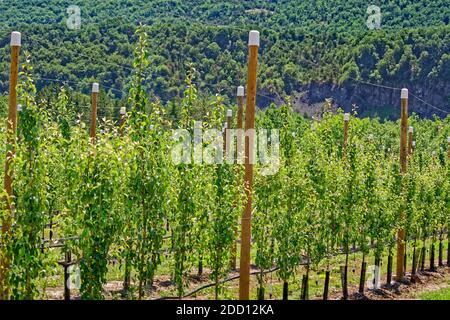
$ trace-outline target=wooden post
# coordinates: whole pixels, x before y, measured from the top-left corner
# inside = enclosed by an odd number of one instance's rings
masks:
[[[126,114],[126,107],[121,107],[120,111],[120,115],[119,130],[120,136],[123,136],[124,127]]]
[[[96,132],[96,126],[97,110],[97,106],[99,90],[99,84],[97,83],[93,83],[92,88],[92,96],[91,117],[90,134],[91,142],[93,143],[95,142]]]
[[[244,97],[244,87],[240,85],[237,89],[237,101],[238,105],[237,120],[237,130],[236,159],[235,163],[239,163],[239,158],[242,151],[242,135],[241,135],[243,127],[243,119]],[[230,270],[236,270],[237,245],[236,241],[238,234],[238,230],[237,225],[234,230],[235,234],[231,250],[230,263]],[[239,175],[240,167],[237,168]]]
[[[258,52],[260,41],[259,36],[259,32],[254,30],[249,33],[249,55],[248,68],[247,91],[246,122],[245,151],[245,172],[244,185],[246,189],[247,201],[242,217],[240,269],[239,296],[239,300],[249,300],[250,270],[251,231],[252,199],[253,170],[254,134],[255,107],[256,103],[257,72],[258,58]]]
[[[350,113],[345,113],[344,116],[344,133],[343,150],[343,158],[347,157],[346,156],[348,141],[348,133],[349,127]]]
[[[411,156],[412,156],[413,152],[413,139],[414,129],[411,125],[409,128],[408,137],[408,155]]]
[[[4,176],[4,189],[8,197],[4,199],[5,212],[3,221],[1,221],[2,225],[2,236],[7,237],[10,232],[13,214],[13,209],[11,205],[11,199],[13,195],[13,190],[12,186],[13,180],[12,163],[15,156],[15,149],[17,122],[17,93],[16,89],[18,81],[19,67],[19,58],[21,43],[21,32],[12,32],[10,45],[11,45],[10,79],[9,96],[9,103],[7,127],[7,149]],[[8,256],[4,254],[3,250],[0,250],[0,299],[3,300],[7,299],[9,295],[6,279],[10,263]]]
[[[402,89],[401,94],[401,113],[400,148],[400,154],[401,174],[403,177],[407,172],[407,139],[408,117],[408,89]],[[396,280],[399,281],[403,279],[405,271],[404,269],[405,249],[405,231],[402,227],[398,230],[397,241],[397,257],[396,276]],[[400,215],[400,219],[402,223],[405,218],[405,214],[403,211]]]
[[[408,158],[411,158],[413,154],[414,148],[414,143],[413,139],[414,133],[414,128],[411,126],[410,125],[408,132]],[[405,240],[404,253],[404,273],[406,272],[407,268],[407,240]],[[405,232],[405,239],[407,239],[407,236]]]

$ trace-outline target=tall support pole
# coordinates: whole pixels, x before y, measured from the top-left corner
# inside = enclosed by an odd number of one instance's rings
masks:
[[[95,142],[96,134],[96,128],[97,112],[97,108],[99,89],[99,84],[97,83],[93,83],[92,88],[92,98],[91,103],[92,101],[91,110],[91,115],[90,134],[91,142],[93,143]]]
[[[239,158],[242,151],[242,139],[243,119],[244,97],[244,87],[240,85],[237,89],[237,102],[238,106],[237,115],[237,136],[236,159],[236,163],[239,163]],[[232,245],[230,259],[230,270],[236,270],[237,249],[237,245],[236,241],[238,233],[238,229],[236,225],[235,232],[235,237]],[[237,168],[238,171],[241,168]]]
[[[10,79],[9,96],[9,103],[7,127],[7,149],[4,176],[4,189],[8,197],[4,199],[5,213],[2,223],[2,238],[4,239],[8,237],[12,223],[13,209],[11,203],[11,199],[13,195],[13,187],[12,189],[13,178],[12,163],[15,156],[15,146],[17,122],[17,93],[16,89],[18,81],[19,67],[19,59],[21,43],[21,32],[12,32],[10,45],[11,45]],[[10,258],[0,250],[0,299],[3,300],[7,299],[9,295],[9,291],[7,287],[7,274],[10,264]]]
[[[247,199],[244,211],[242,216],[241,229],[241,248],[240,265],[239,300],[249,300],[250,270],[251,231],[252,199],[253,169],[254,139],[255,139],[254,128],[256,98],[257,76],[258,52],[260,41],[259,32],[254,30],[249,32],[249,55],[248,68],[247,91],[246,120],[245,151],[245,175],[244,182],[246,191]]]
[[[407,172],[407,141],[408,119],[408,89],[402,89],[401,94],[401,113],[400,148],[400,154],[401,176],[405,175]],[[405,273],[404,265],[405,251],[405,231],[403,227],[398,230],[397,241],[397,257],[396,276],[396,280],[400,282],[403,278]],[[405,218],[405,214],[403,211],[400,215],[400,221],[402,224]]]
[[[410,125],[408,132],[408,155],[409,159],[412,157],[413,153],[413,144],[414,128],[411,126]],[[407,268],[407,240],[405,240],[404,258],[404,272],[406,272]],[[405,239],[407,238],[406,232],[405,234]]]
[[[408,137],[408,155],[411,156],[412,156],[413,152],[413,141],[414,129],[411,125],[409,128]]]
[[[344,133],[343,150],[343,158],[347,157],[346,156],[347,149],[348,143],[348,137],[349,125],[350,115],[349,113],[345,113],[344,116]]]
[[[120,112],[119,130],[120,137],[121,136],[123,136],[124,130],[125,121],[126,113],[126,107],[121,107]]]

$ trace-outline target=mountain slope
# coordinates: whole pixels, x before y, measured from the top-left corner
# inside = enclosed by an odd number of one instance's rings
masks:
[[[198,72],[197,80],[201,89],[213,93],[218,91],[232,98],[235,86],[245,82],[246,44],[248,29],[259,29],[262,41],[259,74],[260,105],[270,103],[275,97],[287,95],[304,96],[301,106],[317,102],[309,89],[315,88],[325,96],[334,97],[336,102],[347,109],[355,102],[364,112],[379,107],[389,106],[396,102],[395,96],[378,100],[380,95],[355,98],[361,86],[355,79],[379,84],[417,88],[416,93],[442,108],[449,110],[450,94],[443,90],[450,81],[450,28],[449,24],[450,8],[445,0],[428,1],[422,0],[372,1],[381,8],[381,30],[369,30],[366,24],[368,2],[363,0],[296,1],[149,1],[139,0],[83,1],[63,0],[43,1],[5,0],[0,3],[0,57],[8,57],[8,33],[15,28],[23,32],[24,48],[32,53],[38,86],[41,88],[59,79],[68,81],[76,90],[87,91],[89,81],[98,80],[113,96],[122,97],[127,90],[127,78],[132,68],[133,32],[139,21],[147,25],[150,38],[149,51],[152,62],[146,83],[149,91],[166,101],[178,96],[183,92],[186,70],[192,65]],[[79,5],[81,12],[81,30],[69,30],[66,24],[69,5]],[[7,58],[0,61],[0,90],[6,91],[8,70]],[[427,116],[433,114],[446,115],[417,102],[416,111]]]

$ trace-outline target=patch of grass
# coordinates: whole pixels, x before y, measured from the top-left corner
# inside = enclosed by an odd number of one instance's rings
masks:
[[[450,300],[450,287],[448,287],[436,291],[424,293],[420,295],[420,299],[423,300]]]

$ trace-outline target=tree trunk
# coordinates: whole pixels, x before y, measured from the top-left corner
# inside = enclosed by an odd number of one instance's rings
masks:
[[[323,296],[323,300],[328,300],[329,289],[330,275],[330,271],[326,271],[325,279],[324,290]]]
[[[379,289],[379,282],[380,266],[380,262],[381,260],[379,256],[376,256],[375,259],[374,280],[373,284],[374,288],[375,289]]]
[[[435,271],[436,270],[435,263],[435,245],[433,241],[430,247],[430,269],[431,271]]]
[[[198,269],[198,276],[202,276],[203,272],[203,262],[202,257],[199,258]]]
[[[422,248],[421,257],[421,269],[420,269],[422,273],[425,269],[425,265],[426,253],[425,241]]]
[[[393,257],[391,252],[390,252],[388,257],[387,274],[387,285],[390,286],[392,281],[392,275]]]
[[[283,300],[286,300],[284,301],[288,300],[288,283],[285,281],[283,284]]]
[[[365,288],[365,282],[367,266],[367,262],[365,261],[365,257],[363,257],[363,261],[361,265],[360,281],[359,286],[359,292],[360,294],[364,294]]]
[[[348,294],[347,277],[347,266],[342,266],[340,267],[341,275],[341,281],[343,297],[343,300],[348,300]]]
[[[450,233],[448,236],[447,243],[448,247],[447,248],[447,266],[450,267]]]
[[[442,267],[444,265],[443,262],[443,243],[442,239],[440,239],[439,244],[439,254],[438,261],[439,267]]]
[[[412,263],[412,268],[411,273],[413,276],[416,275],[417,259],[417,257],[416,244],[414,244],[413,252]]]
[[[302,282],[302,287],[301,300],[307,300],[309,299],[308,288],[309,290],[308,286],[309,278],[309,265],[307,268],[307,271],[305,275],[303,275]]]

